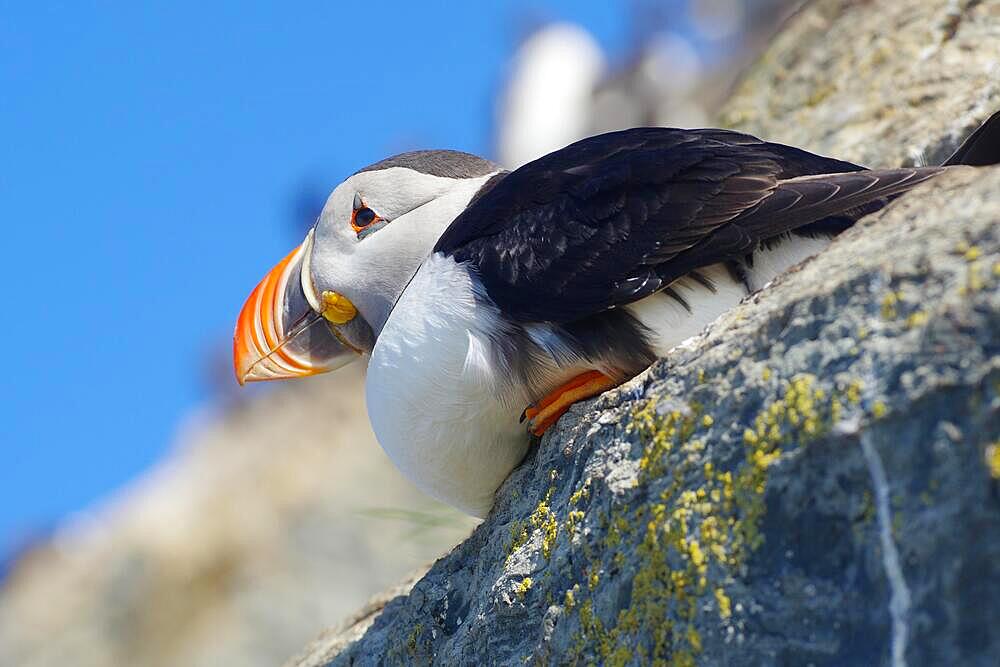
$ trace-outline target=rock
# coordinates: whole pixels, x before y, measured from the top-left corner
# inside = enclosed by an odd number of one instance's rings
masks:
[[[591,663],[628,664],[664,659],[680,664],[883,664],[997,664],[1000,645],[1000,419],[1000,168],[961,168],[921,187],[846,233],[823,254],[783,277],[642,376],[601,398],[573,409],[502,486],[494,511],[469,539],[435,564],[406,594],[394,598],[351,637],[322,639],[294,665]]]
[[[894,0],[890,2],[860,2],[856,0],[825,0],[810,3],[790,20],[760,60],[749,70],[718,118],[723,125],[773,140],[873,167],[940,163],[955,149],[963,138],[1000,107],[1000,3],[996,0]]]
[[[189,665],[273,665],[281,662],[324,628],[350,613],[376,592],[467,536],[474,522],[426,497],[405,481],[374,441],[363,405],[362,372],[357,366],[323,378],[278,385],[196,420],[180,433],[178,448],[156,468],[111,501],[60,527],[54,536],[23,556],[0,587],[0,665],[76,665],[81,667]]]
[[[634,664],[667,660],[675,664],[1000,664],[1000,377],[1000,168],[955,170],[913,191],[845,233],[827,251],[776,281],[635,380],[569,412],[502,486],[494,510],[475,532],[417,581],[369,608],[360,621],[321,638],[288,665],[447,664]],[[941,161],[979,123],[1000,107],[1000,2],[905,0],[889,3],[824,0],[798,12],[722,111],[725,124],[777,141],[875,166]]]

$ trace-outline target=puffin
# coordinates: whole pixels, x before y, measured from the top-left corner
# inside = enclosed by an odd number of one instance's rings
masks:
[[[867,168],[737,132],[719,129],[635,128],[583,139],[510,171],[482,157],[453,150],[412,151],[384,159],[347,177],[333,191],[306,239],[264,277],[243,305],[234,332],[234,366],[238,383],[303,377],[328,372],[356,360],[367,360],[365,396],[373,434],[397,467],[424,492],[473,516],[484,517],[493,505],[495,492],[536,441],[573,405],[624,383],[785,271],[815,255],[863,216],[949,167]],[[986,140],[982,128],[947,163],[990,164],[984,153],[997,153],[998,113]]]

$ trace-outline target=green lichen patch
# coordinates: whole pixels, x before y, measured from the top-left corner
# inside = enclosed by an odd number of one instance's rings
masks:
[[[585,517],[584,512],[579,510],[572,510],[567,514],[567,518],[564,527],[567,534],[571,539],[575,532],[577,525],[581,523]]]
[[[388,662],[402,664],[429,664],[432,653],[432,639],[424,624],[417,622],[410,630],[403,642],[393,645],[387,653],[386,658]]]
[[[558,536],[559,524],[550,504],[555,487],[551,486],[544,497],[539,503],[526,521],[513,521],[510,526],[510,543],[507,549],[505,564],[509,564],[511,559],[516,552],[527,544],[535,533],[540,533],[542,541],[542,553],[546,560],[550,557]],[[567,532],[571,535],[576,522],[582,519],[583,513],[579,512],[571,518],[571,522],[566,528]],[[554,470],[549,478],[555,480]]]
[[[529,541],[530,537],[526,524],[522,521],[513,521],[510,526],[510,543],[507,549],[506,563],[509,563],[514,553],[524,546]]]

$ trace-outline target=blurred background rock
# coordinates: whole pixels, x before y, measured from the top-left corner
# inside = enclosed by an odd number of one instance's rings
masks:
[[[508,79],[500,94],[497,106],[496,158],[507,167],[516,167],[578,139],[599,133],[639,126],[699,127],[713,124],[717,107],[726,97],[742,69],[797,3],[786,0],[691,0],[687,2],[637,2],[629,4],[631,31],[629,51],[621,54],[605,54],[585,27],[561,22],[543,23],[527,31],[510,60]]]
[[[0,596],[0,665],[271,665],[281,662],[319,632],[359,607],[368,597],[449,549],[468,534],[474,522],[418,493],[392,466],[370,433],[364,408],[361,365],[303,382],[240,391],[231,380],[227,342],[221,340],[202,371],[218,397],[185,422],[169,457],[109,501],[70,518],[8,555]],[[497,84],[494,157],[511,168],[589,134],[639,125],[709,126],[741,69],[795,3],[778,0],[671,0],[622,3],[632,25],[627,52],[605,53],[584,26],[560,22],[527,9],[510,11],[521,35],[512,37],[508,75]],[[289,223],[297,234],[311,225],[333,184],[305,180],[289,197]]]

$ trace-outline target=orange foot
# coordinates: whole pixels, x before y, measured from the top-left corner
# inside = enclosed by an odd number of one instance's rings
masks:
[[[555,389],[540,400],[524,410],[521,417],[522,423],[527,417],[529,431],[539,437],[562,416],[569,408],[574,403],[597,395],[619,384],[599,371],[589,371],[575,377]]]

